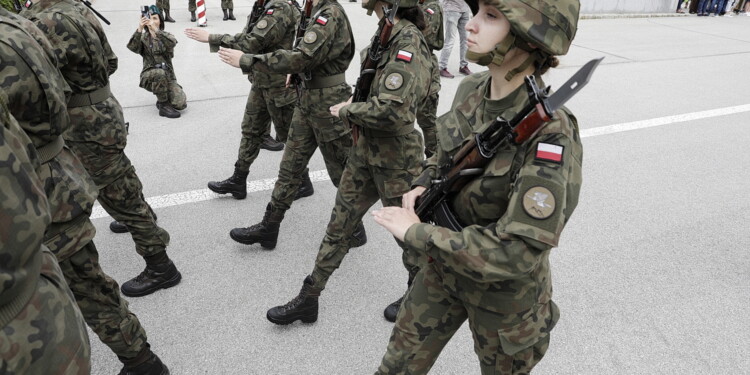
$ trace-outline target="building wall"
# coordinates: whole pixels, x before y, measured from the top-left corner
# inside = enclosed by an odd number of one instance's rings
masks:
[[[580,0],[581,4],[581,13],[585,14],[618,13],[669,13],[674,12],[676,8],[677,0]]]

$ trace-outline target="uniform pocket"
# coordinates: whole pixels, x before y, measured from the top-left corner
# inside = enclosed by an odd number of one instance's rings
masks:
[[[559,310],[553,302],[549,301],[530,314],[519,323],[504,329],[498,330],[499,339],[502,352],[508,355],[513,355],[536,344],[541,339],[547,337],[559,318]]]

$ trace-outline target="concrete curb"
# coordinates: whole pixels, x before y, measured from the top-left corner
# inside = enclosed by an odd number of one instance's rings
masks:
[[[629,18],[650,18],[673,17],[678,17],[691,16],[687,13],[626,13],[624,14],[581,14],[579,19],[606,19]]]

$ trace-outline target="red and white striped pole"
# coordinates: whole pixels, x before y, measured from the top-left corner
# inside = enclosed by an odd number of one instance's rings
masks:
[[[196,6],[198,15],[197,24],[200,27],[206,27],[207,25],[206,8],[205,4],[205,0],[197,0]]]

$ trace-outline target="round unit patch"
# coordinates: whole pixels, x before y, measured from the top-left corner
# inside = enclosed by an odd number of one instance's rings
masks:
[[[536,186],[527,190],[523,197],[523,207],[525,212],[532,217],[538,219],[545,219],[550,217],[554,213],[556,204],[554,195],[547,188],[540,186]]]
[[[404,82],[403,76],[399,73],[392,73],[386,77],[385,81],[385,85],[387,89],[391,90],[395,90],[400,89],[403,84],[403,80]]]
[[[268,26],[268,22],[265,20],[261,20],[257,23],[256,27],[259,29],[264,29]]]
[[[317,34],[313,31],[308,31],[304,36],[303,38],[304,42],[308,43],[309,44],[314,43],[317,39]]]

